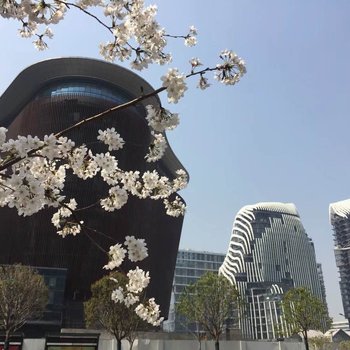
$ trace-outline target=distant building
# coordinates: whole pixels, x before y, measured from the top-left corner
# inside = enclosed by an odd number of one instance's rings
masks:
[[[326,292],[324,280],[322,268],[322,264],[321,263],[317,263],[317,271],[321,287],[322,296],[322,300],[325,305],[327,305],[326,294]]]
[[[324,337],[329,338],[331,342],[339,343],[343,341],[349,341],[350,339],[350,337],[349,332],[343,329],[337,328],[339,329],[331,329],[324,333]]]
[[[314,295],[322,299],[322,291],[317,269],[314,246],[311,240],[306,233],[294,204],[274,203],[257,203],[259,204],[245,206],[238,213],[234,221],[229,248],[224,262],[220,269],[220,273],[228,278],[238,289],[245,303],[244,309],[241,313],[240,324],[242,335],[248,339],[277,339],[282,333],[287,335],[288,329],[281,316],[280,302],[284,293],[291,288],[303,286],[309,288]]]
[[[344,330],[349,331],[349,322],[346,320],[342,321],[333,321],[331,327],[331,329],[340,329]]]
[[[340,290],[342,298],[344,313],[346,319],[350,322],[350,199],[330,204],[329,209],[330,222],[333,228],[334,236],[334,253],[340,277]]]
[[[178,253],[176,262],[173,286],[173,292],[170,307],[168,320],[163,328],[168,331],[187,331],[187,327],[183,319],[175,313],[175,306],[179,299],[185,287],[196,282],[201,276],[207,272],[212,272],[217,273],[225,258],[225,254],[207,252],[203,251],[183,250],[179,250]]]

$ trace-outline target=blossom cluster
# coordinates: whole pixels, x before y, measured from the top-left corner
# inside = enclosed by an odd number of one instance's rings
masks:
[[[56,138],[53,135],[45,136],[43,141],[38,138],[30,136],[20,136],[15,140],[11,139],[6,141],[6,129],[1,127],[0,134],[0,207],[6,206],[17,209],[19,215],[27,216],[33,214],[46,207],[54,206],[58,206],[59,202],[63,200],[62,191],[64,187],[67,165],[55,161],[59,158],[63,161],[68,159],[68,155],[74,146],[73,142],[64,137]]]
[[[185,38],[185,45],[191,47],[196,45],[197,43],[197,33],[198,35],[197,29],[193,26],[191,26],[188,34]]]
[[[97,17],[89,12],[89,8],[93,7],[102,9],[103,18],[98,20],[110,33],[113,40],[100,44],[100,53],[108,61],[131,59],[132,67],[140,70],[147,67],[150,63],[164,64],[170,62],[172,58],[170,54],[165,52],[167,42],[164,29],[158,23],[155,18],[157,14],[157,7],[153,5],[146,6],[143,0],[120,0],[116,1],[104,0],[74,0],[70,2],[65,0],[7,0],[1,5],[0,15],[5,18],[17,19],[21,24],[19,35],[25,38],[35,37],[34,44],[39,51],[48,48],[44,38],[52,38],[53,32],[48,26],[56,24],[63,20],[68,10],[75,7],[97,19]],[[196,29],[192,26],[184,41],[187,46],[193,46],[196,42]]]
[[[104,269],[107,269],[112,270],[120,266],[124,260],[126,255],[127,250],[123,248],[121,244],[117,244],[110,247],[108,255],[109,255],[110,259],[107,265],[104,266]]]
[[[172,55],[166,52],[167,38],[183,38],[186,46],[191,47],[197,45],[197,28],[191,26],[187,35],[168,35],[156,20],[157,6],[145,4],[144,0],[74,0],[70,1],[64,0],[5,0],[0,9],[0,17],[17,19],[21,24],[19,34],[25,38],[35,37],[34,46],[39,50],[45,50],[48,46],[45,40],[53,38],[53,32],[49,25],[57,24],[64,18],[68,10],[74,8],[84,12],[104,27],[111,36],[111,40],[100,44],[100,53],[105,60],[113,62],[117,60],[123,61],[130,60],[132,69],[141,70],[154,63],[163,65],[172,62]],[[166,89],[169,103],[177,103],[187,89],[185,79],[190,76],[199,74],[198,88],[206,90],[210,85],[206,76],[207,71],[216,71],[215,78],[226,85],[235,85],[246,72],[244,61],[231,51],[225,50],[219,55],[222,61],[213,68],[206,68],[201,71],[193,72],[202,64],[198,58],[191,59],[191,73],[187,76],[179,72],[176,68],[172,68],[161,78]],[[100,135],[100,139],[107,143],[110,151],[122,147],[124,142],[120,136],[114,139],[108,139],[111,135],[115,136],[112,129],[110,135],[108,131]],[[97,15],[89,8],[100,8],[103,15]]]
[[[169,69],[167,74],[161,77],[161,79],[163,82],[163,87],[166,87],[167,94],[169,103],[176,103],[178,102],[180,98],[184,96],[184,92],[187,90],[186,81],[185,83],[186,77],[184,74],[179,73],[178,69],[172,68],[170,69]]]
[[[0,128],[0,206],[9,206],[17,209],[19,215],[31,215],[47,207],[58,208],[52,217],[52,224],[56,227],[58,234],[64,237],[77,234],[87,225],[79,219],[79,206],[74,198],[67,198],[64,192],[67,171],[79,178],[85,180],[99,175],[108,186],[108,196],[99,200],[100,206],[107,211],[117,210],[125,205],[130,195],[140,198],[162,199],[169,215],[177,216],[171,213],[169,197],[186,186],[187,182],[187,173],[181,169],[176,172],[175,178],[171,179],[161,175],[155,170],[142,173],[138,171],[124,171],[120,169],[115,155],[109,152],[117,152],[123,147],[124,141],[114,128],[98,131],[97,140],[106,145],[108,152],[102,153],[95,153],[85,145],[76,146],[74,142],[66,137],[52,135],[46,135],[41,139],[31,136],[19,136],[15,139],[6,139],[7,128]],[[122,302],[128,307],[133,307],[138,316],[155,326],[159,325],[162,320],[159,307],[153,299],[141,301],[141,295],[150,282],[150,277],[148,273],[137,267],[127,272],[128,282],[124,287],[117,285],[111,296],[115,302]],[[131,236],[126,236],[124,244],[118,243],[110,247],[108,254],[110,261],[103,267],[108,270],[119,268],[127,256],[131,262],[141,261],[148,256],[148,251],[145,241]],[[161,134],[153,133],[153,148],[146,157],[153,157],[158,159],[163,155],[166,143],[165,137]],[[177,203],[176,211],[181,204]],[[174,201],[179,201],[178,196]]]
[[[109,196],[106,198],[100,200],[101,207],[105,210],[111,212],[121,208],[121,207],[125,205],[128,199],[128,196],[127,191],[119,186],[114,186],[109,189]]]
[[[117,279],[111,278],[117,285],[110,296],[112,300],[117,303],[123,303],[127,308],[134,307],[137,315],[142,319],[155,326],[159,326],[163,319],[160,315],[159,305],[156,304],[154,298],[149,299],[145,304],[140,302],[142,294],[148,286],[150,282],[149,272],[146,272],[137,266],[135,267],[137,268],[129,270],[126,276],[127,278],[127,282],[124,287],[120,285]],[[125,249],[120,243],[110,247],[109,254],[109,263],[103,267],[106,269],[112,270],[120,266],[123,262],[127,254],[130,261],[134,262],[142,260],[148,256],[148,253],[145,241],[142,239],[137,239],[133,236],[126,236],[124,245],[128,249]]]
[[[121,137],[116,131],[115,128],[107,128],[105,131],[99,130],[99,135],[97,139],[103,142],[107,145],[108,145],[108,149],[109,151],[118,150],[123,148],[125,142],[124,141]]]
[[[147,162],[155,162],[161,159],[163,156],[167,147],[167,142],[165,138],[161,133],[157,134],[153,132],[152,131],[153,140],[150,145],[149,148],[148,152],[145,157],[145,158]]]
[[[233,52],[229,50],[225,50],[221,52],[220,57],[222,60],[224,62],[219,64],[216,66],[217,70],[215,78],[226,85],[233,85],[240,81],[240,78],[246,73],[246,69],[244,60],[239,57]]]
[[[125,239],[125,244],[127,247],[129,260],[133,262],[141,261],[147,257],[148,255],[148,249],[147,247],[144,239],[137,239],[133,236],[126,236]]]
[[[112,270],[120,266],[123,262],[127,254],[130,261],[135,262],[144,260],[148,255],[148,250],[144,239],[137,239],[133,236],[126,236],[124,244],[125,248],[119,243],[115,245],[111,246],[108,254],[109,256],[109,260],[108,264],[104,266],[105,269]]]
[[[143,303],[141,302],[142,294],[149,284],[150,282],[150,278],[149,273],[144,271],[137,267],[133,270],[130,270],[127,274],[128,279],[128,283],[123,287],[119,285],[111,294],[111,298],[114,302],[119,303],[123,303],[127,308],[134,307],[135,312],[140,318],[154,326],[159,326],[164,319],[163,317],[160,317],[160,309],[154,298],[150,298]],[[110,278],[118,285],[118,280],[114,278]],[[135,304],[140,303],[137,305]]]
[[[159,305],[156,304],[154,298],[150,298],[146,304],[140,304],[136,307],[135,311],[138,316],[145,321],[153,325],[154,326],[159,326],[164,319],[163,317],[160,317],[160,310]]]
[[[131,1],[125,0],[104,4],[105,10],[105,15],[113,24],[111,30],[115,40],[100,45],[100,53],[106,59],[112,61],[118,59],[122,61],[131,58],[131,65],[133,69],[141,70],[148,67],[150,63],[164,64],[170,62],[172,56],[164,51],[165,47],[167,43],[164,29],[159,25],[155,19],[157,12],[157,7],[152,5],[145,7],[143,0],[135,0]]]
[[[121,175],[121,181],[123,184],[125,189],[129,191],[132,195],[136,196],[141,199],[150,198],[156,200],[161,199],[165,200],[173,193],[186,187],[187,183],[187,174],[184,170],[180,169],[176,171],[177,177],[173,180],[168,180],[170,179],[164,176],[160,176],[156,170],[151,171],[147,171],[141,176],[139,171],[132,172],[132,171],[127,172]]]
[[[186,208],[185,204],[183,202],[180,197],[176,196],[174,200],[173,201],[166,199],[164,201],[165,206],[167,215],[175,217],[178,217],[185,214]]]
[[[179,123],[179,118],[178,114],[174,113],[172,113],[168,110],[164,108],[161,108],[157,109],[153,106],[151,105],[147,105],[146,108],[147,112],[147,116],[146,118],[148,122],[148,125],[154,129],[155,131],[162,132],[166,130],[171,130],[175,128]]]
[[[81,225],[83,222],[70,221],[69,219],[72,215],[77,206],[75,199],[71,199],[69,203],[61,207],[53,216],[51,220],[54,226],[58,229],[57,233],[63,237],[63,238],[70,234],[74,236],[79,233],[80,233],[81,229]]]
[[[177,170],[177,177],[172,180],[164,176],[160,176],[156,170],[146,172],[142,174],[138,171],[124,171],[118,167],[118,162],[115,156],[108,152],[96,154],[84,145],[76,146],[74,142],[65,137],[57,137],[52,134],[44,136],[42,140],[37,137],[27,136],[19,136],[15,139],[6,140],[6,128],[0,128],[0,180],[0,207],[6,206],[17,209],[19,215],[29,216],[47,207],[59,207],[57,212],[52,216],[52,223],[57,229],[59,234],[64,237],[70,234],[75,235],[80,232],[82,223],[73,214],[78,208],[78,204],[74,198],[68,199],[63,194],[66,177],[66,172],[70,169],[74,175],[84,180],[100,175],[101,179],[109,185],[107,196],[99,201],[102,208],[107,211],[114,211],[123,207],[127,202],[130,194],[141,199],[148,198],[165,200],[175,192],[184,188],[187,183],[187,174],[182,170]],[[118,150],[124,143],[117,132],[113,128],[99,131],[98,140],[106,144],[109,150]],[[150,152],[146,157],[148,161],[156,161],[163,155],[166,145],[165,137],[161,134],[154,134],[154,140],[150,147]]]
[[[245,61],[232,51],[228,50],[224,50],[219,55],[221,62],[214,67],[210,68],[210,67],[199,70],[197,70],[202,64],[199,58],[192,58],[189,62],[191,66],[190,74],[186,75],[173,68],[169,69],[167,73],[161,77],[162,85],[166,90],[169,103],[176,103],[183,97],[186,90],[187,90],[186,79],[192,76],[199,75],[199,81],[197,87],[203,90],[210,86],[206,73],[210,71],[215,71],[215,79],[226,85],[233,85],[239,82],[241,78],[246,72]],[[153,128],[153,124],[157,128],[159,125],[159,121],[171,120],[172,113],[163,109],[156,111],[149,107],[147,109],[149,123]],[[174,128],[178,123],[174,124],[176,125],[171,124],[169,129]],[[177,114],[174,120],[178,118]]]

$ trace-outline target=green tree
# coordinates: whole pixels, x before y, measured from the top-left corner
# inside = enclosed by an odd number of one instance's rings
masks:
[[[310,344],[312,349],[315,350],[323,350],[330,349],[331,347],[331,345],[330,338],[325,336],[317,336],[309,339],[309,344]]]
[[[84,303],[85,320],[88,327],[101,327],[106,330],[116,338],[118,350],[121,350],[121,343],[122,339],[128,339],[131,350],[136,336],[136,331],[141,327],[146,327],[146,323],[135,313],[135,308],[132,306],[128,307],[123,303],[113,301],[111,298],[112,291],[116,289],[116,283],[111,278],[118,280],[118,286],[125,289],[125,286],[128,282],[128,278],[123,274],[119,272],[114,272],[96,281],[91,287],[92,296],[88,301]]]
[[[350,341],[344,341],[340,342],[338,349],[341,350],[350,350]]]
[[[0,328],[4,330],[5,334],[4,350],[9,350],[10,335],[20,328],[30,319],[32,320],[41,316],[48,301],[48,289],[42,276],[33,268],[18,264],[13,265],[3,266],[0,267]]]
[[[292,333],[302,333],[304,340],[306,350],[309,350],[308,336],[307,333],[311,329],[324,331],[330,327],[331,320],[328,316],[327,306],[316,296],[314,296],[307,288],[302,287],[296,288],[290,290],[284,295],[282,303],[285,321],[291,327]]]
[[[225,277],[212,273],[206,273],[195,283],[186,287],[180,298],[179,302],[177,306],[177,311],[189,320],[199,324],[215,341],[215,349],[219,350],[219,340],[224,328],[226,322],[232,314],[235,305],[238,305],[238,294],[237,290]]]

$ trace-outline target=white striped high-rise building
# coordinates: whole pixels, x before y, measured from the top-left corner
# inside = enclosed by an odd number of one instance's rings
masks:
[[[350,199],[330,204],[329,209],[330,220],[334,233],[334,250],[336,262],[340,277],[340,288],[345,318],[347,318],[350,324]]]
[[[279,329],[285,334],[289,331],[282,319],[280,304],[283,295],[288,289],[296,287],[308,287],[314,295],[322,299],[322,293],[320,281],[318,276],[314,245],[306,233],[294,204],[274,203],[257,203],[259,204],[245,206],[238,213],[234,220],[231,238],[227,255],[219,271],[223,275],[227,277],[238,289],[243,300],[243,310],[241,310],[240,325],[242,335],[249,339],[273,339],[279,337]]]
[[[318,276],[320,281],[322,294],[322,300],[325,305],[327,305],[327,309],[328,307],[326,297],[326,292],[324,279],[322,267],[322,264],[318,263],[317,264],[317,268]]]

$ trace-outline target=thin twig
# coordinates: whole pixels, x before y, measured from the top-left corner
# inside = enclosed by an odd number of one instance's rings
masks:
[[[116,239],[100,231],[84,225],[85,229],[86,229],[92,232],[100,235],[106,238],[107,238],[112,241],[116,241],[114,240]]]
[[[112,28],[99,19],[98,17],[94,15],[90,12],[86,10],[80,6],[76,4],[72,3],[65,2],[63,1],[57,0],[57,2],[62,3],[63,3],[68,9],[70,5],[71,6],[76,8],[83,12],[94,19],[100,24],[108,30],[113,34]]]
[[[99,201],[96,202],[89,205],[75,210],[77,212],[85,210],[90,209],[98,205]]]
[[[103,248],[91,237],[90,236],[87,231],[89,228],[84,225],[81,224],[82,228],[85,228],[85,230],[83,230],[83,232],[88,238],[98,249],[102,251],[102,252],[107,254],[107,251]]]
[[[189,35],[175,35],[166,34],[162,35],[165,37],[176,38],[181,38],[185,39],[189,38]]]

